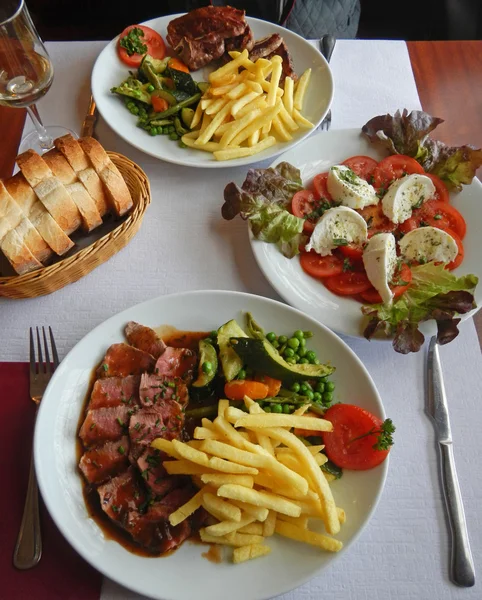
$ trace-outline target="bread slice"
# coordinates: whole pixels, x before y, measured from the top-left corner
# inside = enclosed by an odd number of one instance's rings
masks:
[[[16,272],[21,275],[42,267],[43,266],[30,251],[14,228],[13,230],[9,231],[0,243],[0,249],[9,261]]]
[[[84,137],[79,140],[80,145],[89,159],[93,167],[106,188],[108,200],[112,208],[117,216],[122,216],[132,208],[133,204],[132,198],[129,190],[121,174],[98,141],[91,137]]]
[[[76,173],[78,178],[83,184],[94,201],[101,216],[103,216],[109,212],[109,207],[103,185],[96,172],[91,166],[87,156],[78,142],[70,133],[54,140],[54,144],[66,159],[71,167]]]
[[[54,176],[47,163],[34,150],[28,150],[17,157],[16,161],[24,177],[34,190],[39,199],[45,207],[67,235],[76,231],[81,224],[81,215],[76,205],[63,185],[58,178]]]
[[[18,173],[5,181],[5,186],[11,196],[45,241],[56,254],[63,255],[75,245],[69,237],[68,237],[39,200],[34,191],[29,185],[21,173]]]
[[[79,210],[82,220],[82,226],[85,232],[89,232],[95,228],[102,224],[102,218],[94,201],[82,183],[78,180],[75,172],[71,167],[60,151],[54,149],[41,156],[55,175],[65,187]]]

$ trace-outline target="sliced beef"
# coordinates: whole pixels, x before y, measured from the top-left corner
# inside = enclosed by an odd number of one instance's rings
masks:
[[[256,41],[249,55],[250,60],[254,62],[260,58],[266,58],[272,55],[276,50],[283,42],[283,38],[278,34],[276,33]]]
[[[153,370],[155,363],[155,358],[151,355],[130,345],[123,343],[117,343],[110,346],[100,366],[97,370],[97,378],[114,377],[125,377],[129,375],[138,375],[144,372],[149,372]]]
[[[110,408],[101,408],[88,411],[85,419],[80,430],[79,435],[86,447],[90,447],[95,445],[99,445],[105,442],[118,440],[125,434],[127,425],[136,407],[130,408],[124,405]]]
[[[131,320],[125,327],[125,334],[129,344],[151,355],[156,359],[164,352],[166,345],[153,329],[142,325]]]
[[[162,375],[173,378],[177,377],[189,382],[192,380],[197,361],[197,354],[192,350],[185,348],[181,348],[167,347],[164,353],[160,356],[155,365],[154,371],[156,375]]]
[[[193,10],[177,19],[173,19],[168,25],[166,38],[168,42],[190,70],[196,70],[221,57],[225,50],[225,40],[242,35],[247,27],[245,19],[245,11],[226,6],[207,6]]]
[[[154,406],[162,400],[167,400],[171,399],[176,401],[183,406],[187,404],[188,400],[188,389],[185,383],[180,378],[174,378],[162,375],[154,375],[145,373],[141,376],[139,390],[140,401],[143,406]]]
[[[129,436],[132,444],[131,453],[131,459],[137,460],[154,439],[161,437],[168,440],[177,439],[180,435],[184,421],[184,415],[179,404],[175,401],[171,400],[165,401],[161,399],[155,406],[142,408],[138,412],[131,416],[129,424]]]
[[[79,467],[86,479],[91,484],[98,484],[103,482],[109,478],[113,477],[126,470],[129,466],[128,456],[130,444],[128,436],[124,436],[115,442],[108,442],[102,445],[86,451],[80,460]]]
[[[127,471],[105,483],[97,488],[99,495],[101,508],[115,523],[127,529],[132,518],[132,514],[137,515],[141,506],[146,504],[147,496],[140,484],[136,472],[132,466]]]
[[[108,377],[97,380],[94,385],[89,404],[89,410],[100,408],[119,406],[123,404],[130,407],[139,405],[139,387],[141,379],[139,375],[129,375],[126,377]]]
[[[170,492],[175,489],[186,485],[187,478],[183,476],[172,476],[168,475],[162,463],[169,458],[168,455],[153,448],[149,448],[137,459],[137,465],[146,484],[149,488],[154,496],[159,499],[165,496]]]
[[[282,74],[280,80],[280,84],[282,84],[286,77],[291,77],[295,82],[298,78],[294,69],[292,58],[289,52],[288,47],[284,41],[282,42],[273,53],[273,54],[268,57],[271,58],[275,55],[279,55],[282,59]]]
[[[254,36],[250,27],[247,24],[245,30],[241,35],[231,38],[225,40],[225,49],[226,53],[232,51],[241,51],[247,49],[249,53],[253,48],[255,43]]]

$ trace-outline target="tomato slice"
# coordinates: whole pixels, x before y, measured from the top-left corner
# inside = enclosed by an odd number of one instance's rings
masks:
[[[360,155],[351,157],[343,161],[342,165],[348,166],[355,174],[364,179],[371,184],[373,174],[378,164],[376,160],[372,158],[367,156]]]
[[[396,280],[402,282],[406,282],[406,285],[391,285],[390,288],[394,295],[394,299],[395,299],[402,295],[408,288],[412,280],[412,273],[410,267],[404,263],[401,268],[400,273],[396,275]],[[371,288],[365,292],[361,292],[361,297],[366,303],[373,304],[378,304],[383,302],[381,296],[375,288]]]
[[[316,210],[320,203],[317,199],[312,191],[308,190],[301,190],[293,196],[291,207],[293,215],[305,219],[304,227],[304,231],[308,233],[312,232],[319,217]]]
[[[145,35],[140,38],[142,42],[147,48],[147,53],[154,58],[159,59],[164,58],[166,50],[164,41],[160,34],[149,27],[137,24],[126,27],[119,36],[117,44],[117,50],[119,57],[127,66],[134,67],[139,67],[145,54],[137,53],[130,56],[127,52],[126,49],[120,46],[120,42],[132,29],[137,28],[141,29]]]
[[[356,261],[362,260],[363,254],[363,248],[353,243],[350,243],[345,246],[340,246],[339,251],[346,257]]]
[[[464,256],[464,249],[463,244],[461,238],[455,232],[448,229],[444,230],[454,239],[457,244],[458,248],[458,254],[456,258],[450,263],[446,264],[446,269],[452,270],[458,267],[463,262]]]
[[[342,273],[325,278],[323,282],[328,289],[337,295],[348,296],[363,293],[372,287],[366,273],[358,271],[347,271],[349,272]]]
[[[389,450],[377,450],[372,447],[378,442],[376,434],[364,435],[372,430],[379,430],[383,421],[368,411],[354,405],[346,404],[335,404],[325,412],[324,418],[333,424],[333,432],[323,432],[322,436],[325,446],[324,450],[329,459],[339,467],[351,470],[365,470],[373,468],[382,463],[389,454]]]
[[[371,205],[357,211],[364,218],[367,223],[368,233],[369,238],[373,236],[374,234],[382,232],[394,232],[397,226],[389,219],[384,215],[381,202],[376,205]]]
[[[336,255],[320,256],[319,254],[312,252],[304,252],[300,254],[300,262],[301,266],[306,273],[316,278],[330,278],[331,276],[338,275],[343,273],[343,260]]]
[[[379,162],[373,173],[374,183],[374,187],[385,189],[395,180],[400,178],[406,174],[412,174],[416,173],[421,174],[425,174],[423,167],[414,159],[408,156],[396,154],[386,157]]]
[[[464,239],[466,232],[466,222],[460,212],[447,202],[431,200],[424,203],[421,208],[413,210],[411,217],[401,224],[399,228],[402,233],[407,233],[412,230],[425,224],[444,230],[450,230],[455,232],[459,238]]]
[[[328,172],[324,172],[319,174],[314,177],[313,182],[313,187],[316,194],[318,198],[323,198],[329,201],[332,201],[332,198],[327,188],[327,184]]]
[[[449,192],[447,187],[443,181],[437,176],[430,173],[423,173],[431,179],[436,189],[435,194],[433,197],[434,200],[444,202],[449,202]]]

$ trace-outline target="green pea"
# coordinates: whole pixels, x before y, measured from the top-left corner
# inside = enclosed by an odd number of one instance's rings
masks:
[[[320,360],[317,358],[315,358],[312,362],[312,364],[318,365],[320,364]]]
[[[325,390],[325,383],[322,381],[321,381],[317,383],[315,387],[316,392],[319,392],[321,395]]]
[[[271,411],[271,407],[270,405],[266,405],[263,410],[268,413],[272,412]]]
[[[178,134],[174,132],[170,132],[172,133],[169,133],[169,139],[173,140],[174,141],[178,140],[179,138]]]
[[[242,369],[238,372],[237,379],[240,380],[245,380],[246,378],[246,371],[243,369]]]
[[[279,341],[275,339],[272,343],[273,347],[276,349],[278,349],[280,346]]]
[[[284,351],[284,356],[287,357],[293,357],[295,353],[294,350],[288,347]]]
[[[333,398],[333,393],[331,392],[324,392],[322,397],[323,403],[325,403],[327,404],[332,402]]]
[[[168,126],[168,130],[170,134],[171,133],[175,132],[175,127],[173,126]]]
[[[309,361],[310,363],[314,363],[313,362],[316,357],[316,355],[314,351],[311,350],[307,352],[305,356]]]
[[[300,390],[300,384],[296,382],[294,383],[293,383],[291,387],[291,391],[298,393]]]
[[[306,343],[307,343],[305,338],[304,337],[300,339],[300,347],[306,348],[304,347],[306,347]]]
[[[162,134],[167,135],[168,135],[169,131],[168,132],[168,127],[166,126],[165,125],[162,129]]]
[[[299,359],[299,364],[309,364],[309,363],[308,359],[304,358],[305,357]]]
[[[205,374],[209,374],[212,372],[213,368],[212,363],[209,361],[204,361],[202,365],[202,370]]]
[[[150,135],[153,136],[157,135],[158,133],[158,131],[156,127],[151,127],[149,131]]]
[[[275,341],[277,337],[275,333],[274,332],[270,332],[266,334],[266,337],[269,342],[271,342]]]
[[[293,337],[298,339],[299,340],[303,339],[304,338],[304,334],[302,330],[297,330],[293,333]]]
[[[309,331],[304,331],[304,337],[306,338],[310,338],[314,336],[312,335],[314,335],[312,331],[308,330]]]
[[[280,404],[273,404],[271,408],[271,412],[276,413],[282,413],[283,411],[282,405]]]
[[[130,112],[135,115],[138,115],[139,114],[139,110],[135,105],[134,107],[130,109]]]
[[[296,364],[296,359],[295,361],[294,357],[289,357],[285,359],[288,364]]]
[[[130,109],[136,106],[134,102],[132,101],[127,101],[126,106],[129,110]]]
[[[335,386],[334,382],[330,381],[327,381],[325,385],[325,390],[328,392],[333,392],[335,388]]]
[[[153,85],[151,84],[147,87],[147,91],[150,93],[152,93],[155,89]]]
[[[299,357],[298,353],[294,352],[296,353],[293,355],[294,360],[295,358],[296,363],[298,363],[300,359],[300,355]]]
[[[286,344],[288,340],[287,336],[283,335],[282,335],[278,337],[278,340],[281,345]]]
[[[311,390],[307,390],[309,391],[306,391],[304,395],[311,400],[315,399],[314,398],[314,394]]]
[[[313,401],[318,402],[320,402],[322,398],[322,394],[319,392],[314,392],[313,397]]]
[[[312,390],[311,385],[307,382],[305,382],[300,385],[300,390],[303,394],[307,392]]]
[[[295,350],[300,346],[299,341],[298,339],[293,337],[293,338],[288,339],[287,343],[288,347],[289,347]]]
[[[298,355],[303,358],[304,357],[306,356],[307,351],[305,347],[301,346],[297,349],[297,351]]]
[[[282,405],[283,413],[288,414],[290,413],[290,405],[286,404],[284,404]]]

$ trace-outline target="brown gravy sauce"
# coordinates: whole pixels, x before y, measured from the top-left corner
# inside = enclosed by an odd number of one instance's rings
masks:
[[[82,482],[83,495],[88,514],[96,523],[101,530],[105,539],[115,541],[120,544],[128,551],[143,557],[159,557],[168,556],[177,550],[161,554],[152,552],[134,542],[130,535],[111,521],[101,508],[100,499],[95,486],[88,485],[79,470],[79,476]],[[202,332],[182,331],[168,325],[164,325],[154,329],[168,346],[189,348],[197,351],[199,340],[208,336],[210,332]],[[78,434],[84,420],[92,391],[96,378],[96,370],[101,363],[98,364],[92,373],[87,394],[81,411],[77,428],[76,447],[77,464],[79,463],[84,451],[82,442]],[[212,562],[221,562],[221,555],[219,552],[219,561],[215,552],[212,547],[202,555]],[[189,405],[188,409],[205,406],[213,403],[212,396],[203,401],[197,400]],[[193,430],[197,424],[192,419],[188,419],[185,428],[190,437]],[[187,540],[197,543],[202,543],[197,534]]]

